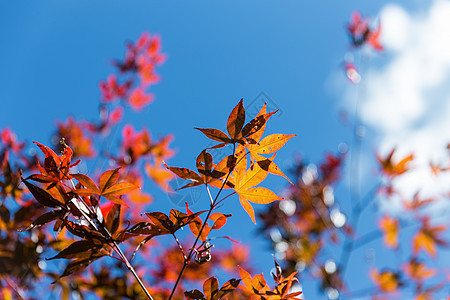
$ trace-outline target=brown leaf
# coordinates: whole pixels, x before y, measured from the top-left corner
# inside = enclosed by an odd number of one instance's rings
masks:
[[[167,215],[161,212],[152,212],[150,213],[145,213],[146,216],[150,219],[152,224],[157,228],[160,230],[160,235],[167,234],[169,234],[173,232],[174,224],[169,218]]]
[[[39,217],[34,221],[33,221],[31,225],[24,229],[17,230],[20,232],[26,231],[43,225],[59,218],[63,217],[66,213],[66,211],[61,209],[62,210],[53,210],[44,214]]]
[[[28,181],[24,179],[22,180],[34,197],[39,203],[45,206],[53,208],[60,207],[61,203],[50,195],[48,192],[28,182]]]
[[[195,127],[195,129],[199,130],[200,131],[209,138],[216,141],[226,143],[232,143],[232,139],[229,138],[226,134],[221,131],[217,129],[204,129]]]
[[[211,277],[205,281],[203,285],[203,290],[205,297],[209,300],[217,299],[217,295],[219,290],[219,286],[218,281],[215,277]]]
[[[196,289],[189,291],[185,291],[184,294],[187,300],[204,300],[206,299],[202,292]]]
[[[278,111],[278,110],[271,113],[260,115],[257,116],[248,123],[246,124],[242,130],[242,137],[248,137],[253,136],[250,138],[254,139],[256,137],[256,133],[261,130],[264,130],[265,126],[266,123],[269,118]],[[256,142],[260,140],[255,140]]]
[[[183,179],[188,179],[193,181],[194,182],[202,182],[202,179],[198,174],[191,170],[186,168],[174,167],[170,167],[164,162],[163,161],[164,166],[171,171],[176,175]]]
[[[238,286],[241,280],[239,279],[231,279],[225,283],[220,289],[218,294],[218,298],[216,299],[220,299],[227,294],[234,291]]]
[[[227,130],[229,134],[229,136],[233,139],[238,139],[240,133],[242,129],[245,122],[245,110],[243,104],[243,99],[240,100],[240,101],[235,107],[230,114],[227,123]]]
[[[120,223],[120,216],[121,206],[117,204],[114,204],[112,208],[110,210],[106,218],[105,226],[111,234],[115,233],[119,227]]]
[[[208,176],[211,176],[211,173],[213,161],[212,155],[204,150],[198,155],[198,156],[196,160],[196,166],[200,174],[203,175],[204,179],[202,180],[206,181]]]
[[[97,259],[107,255],[107,253],[99,253],[101,254],[97,254],[85,259],[78,259],[73,261],[68,264],[63,273],[59,278],[58,280],[64,277],[83,270],[93,262]],[[52,284],[56,282],[57,280],[53,282],[52,283]]]
[[[82,241],[77,241],[73,243],[53,257],[46,259],[49,260],[64,258],[69,259],[73,258],[77,258],[79,254],[89,250],[93,250],[94,248],[98,248],[102,245],[91,240],[80,240]]]

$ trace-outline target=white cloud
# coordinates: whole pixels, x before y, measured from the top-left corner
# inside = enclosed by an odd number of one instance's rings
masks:
[[[437,0],[430,3],[429,10],[425,13],[410,14],[400,7],[392,4],[385,6],[380,13],[382,28],[381,41],[390,60],[379,69],[362,75],[366,85],[365,98],[360,102],[359,117],[363,123],[373,129],[377,134],[378,151],[385,154],[397,145],[399,158],[413,152],[415,156],[413,171],[399,177],[393,184],[409,199],[419,190],[424,197],[441,195],[450,190],[450,172],[442,173],[437,178],[432,174],[429,166],[430,160],[436,163],[448,161],[448,153],[446,146],[450,141],[450,1]]]

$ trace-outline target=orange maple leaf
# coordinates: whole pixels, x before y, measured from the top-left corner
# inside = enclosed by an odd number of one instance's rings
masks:
[[[154,98],[152,94],[145,94],[142,88],[136,88],[136,89],[132,91],[130,96],[128,100],[130,105],[134,110],[138,111],[140,110],[152,102]]]
[[[82,188],[74,190],[75,193],[81,196],[90,196],[94,194],[102,196],[115,203],[123,205],[128,206],[119,196],[130,192],[139,188],[139,187],[131,183],[127,182],[116,183],[119,178],[119,167],[117,169],[106,171],[101,175],[99,182],[99,186],[96,185],[92,179],[87,176],[83,174],[72,174],[72,176],[82,184],[86,188]]]
[[[239,196],[240,203],[251,218],[254,223],[256,223],[254,210],[250,203],[250,202],[258,204],[267,204],[278,200],[282,200],[283,198],[278,196],[269,189],[262,187],[254,187],[260,183],[268,176],[268,171],[264,170],[258,163],[253,163],[247,171],[247,162],[245,150],[242,145],[238,145],[237,150],[237,163],[230,181],[233,182],[235,191]]]
[[[436,274],[436,270],[432,269],[428,269],[423,263],[414,258],[404,265],[404,269],[406,274],[413,279],[419,281],[423,281],[435,275]]]
[[[386,292],[392,292],[397,290],[399,286],[403,285],[402,284],[399,280],[399,274],[391,271],[387,270],[380,272],[378,270],[372,269],[370,272],[370,276],[373,281],[378,287],[381,291]]]
[[[393,177],[400,175],[408,171],[410,162],[414,159],[414,155],[412,154],[409,155],[398,162],[394,162],[393,159],[394,154],[396,150],[395,147],[387,156],[383,158],[378,155],[377,154],[377,158],[382,167],[382,171],[386,176]]]
[[[145,170],[148,176],[156,182],[160,187],[166,191],[170,191],[171,189],[169,185],[169,181],[173,179],[173,175],[167,169],[163,168],[161,164],[156,164],[146,163],[145,168]]]
[[[424,250],[433,257],[437,256],[436,255],[436,250],[437,244],[442,246],[446,246],[448,244],[438,236],[438,235],[446,230],[446,225],[440,225],[432,227],[429,222],[429,218],[427,217],[422,220],[422,225],[421,229],[417,232],[412,241],[413,245],[413,252],[416,256],[420,250]]]
[[[398,244],[398,240],[399,222],[397,219],[394,219],[387,215],[384,216],[384,217],[380,219],[379,224],[379,226],[383,233],[384,239],[384,243],[389,247],[393,248],[397,248]]]
[[[372,47],[376,50],[381,51],[384,49],[380,42],[381,28],[381,23],[379,23],[378,26],[379,27],[375,30],[371,30],[368,35],[367,40],[367,41],[371,47]]]

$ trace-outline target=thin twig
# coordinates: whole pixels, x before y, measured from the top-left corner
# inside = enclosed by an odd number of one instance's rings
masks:
[[[208,188],[207,185],[205,186],[207,187],[209,196],[211,201],[210,208],[199,232],[195,240],[193,245],[190,249],[187,259],[185,259],[181,270],[180,271],[176,281],[169,297],[169,300],[171,300],[179,283],[186,268],[196,249],[197,248],[195,248],[204,229],[211,214],[216,204],[217,200],[221,193],[224,188],[224,187],[227,182],[230,175],[234,168],[234,166],[231,167],[229,171],[218,192],[216,196],[213,200]],[[233,156],[235,153],[236,147],[234,143],[233,146]],[[236,164],[238,163],[237,161]]]
[[[183,249],[183,248],[175,234],[176,233],[172,233],[172,235],[176,241],[179,248],[183,256],[184,260],[187,260],[187,257]]]
[[[145,293],[149,300],[153,300],[153,299],[140,278],[133,267],[124,254],[116,242],[107,228],[103,224],[103,222],[100,222],[98,218],[96,213],[88,206],[79,195],[76,200],[78,200],[88,209],[89,213],[93,216],[100,227],[96,225],[90,217],[86,215],[82,208],[78,208],[80,212],[86,221],[96,230],[101,233],[105,235],[109,243],[112,243],[112,247],[124,262],[126,266],[133,275]],[[75,185],[71,179],[70,181],[75,189]],[[72,198],[72,201],[76,207],[77,206],[75,202]]]

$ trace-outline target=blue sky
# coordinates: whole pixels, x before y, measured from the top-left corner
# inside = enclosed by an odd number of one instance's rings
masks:
[[[128,110],[125,119],[133,123],[137,129],[147,126],[155,137],[172,133],[176,136],[172,146],[177,150],[176,156],[169,161],[171,165],[194,167],[194,158],[209,143],[194,127],[224,128],[231,110],[242,97],[245,105],[252,102],[263,91],[280,110],[280,116],[272,118],[268,131],[272,133],[294,133],[299,135],[287,143],[277,157],[280,167],[287,166],[296,152],[313,161],[320,159],[326,151],[336,152],[340,142],[351,143],[351,130],[339,121],[339,110],[348,108],[342,98],[349,95],[345,86],[349,85],[341,69],[344,56],[349,50],[345,26],[354,10],[359,10],[364,15],[375,16],[389,3],[394,3],[408,11],[420,12],[429,5],[424,1],[230,1],[226,2],[210,1],[185,2],[165,1],[94,1],[38,1],[26,3],[0,2],[0,35],[2,42],[0,49],[0,128],[7,126],[14,130],[20,139],[33,140],[48,143],[56,120],[64,120],[69,114],[88,120],[96,119],[100,92],[97,84],[114,71],[110,64],[111,59],[123,57],[125,40],[136,40],[144,30],[162,37],[162,48],[169,58],[159,70],[163,81],[150,89],[156,97],[154,102],[140,114]],[[272,259],[264,241],[256,241],[254,251],[258,270],[267,274],[271,267]],[[231,203],[223,208],[234,209],[231,229],[253,226],[242,208],[236,211]],[[158,191],[150,192],[156,195],[155,208],[168,211],[167,196]],[[304,285],[306,298],[315,299],[315,287]],[[277,179],[268,183],[280,192],[286,183]],[[378,59],[383,63],[392,59],[389,51]],[[244,233],[243,241],[252,239],[255,230]],[[369,140],[367,149],[372,155],[376,148]],[[376,140],[377,127],[373,126],[368,129]],[[374,69],[379,68],[375,58]]]

